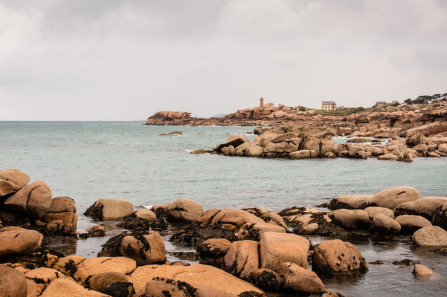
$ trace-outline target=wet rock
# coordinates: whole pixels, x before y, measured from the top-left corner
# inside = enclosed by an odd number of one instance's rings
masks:
[[[145,297],[163,297],[167,296],[176,297],[194,297],[197,290],[196,288],[185,282],[167,278],[162,278],[158,277],[146,283],[145,292]]]
[[[241,241],[237,241],[232,243],[230,247],[224,258],[223,269],[227,272],[232,274],[242,279],[249,280],[252,272],[259,267],[259,263],[258,242],[254,241],[246,240]]]
[[[299,150],[289,154],[289,158],[292,159],[304,159],[315,158],[317,157],[317,153],[313,150]]]
[[[77,270],[73,275],[73,278],[83,283],[90,277],[97,274],[107,272],[117,272],[125,274],[132,272],[136,268],[136,264],[135,260],[129,258],[123,257],[100,257],[96,258],[90,258],[85,260],[76,266]]]
[[[447,202],[436,209],[435,213],[433,215],[432,219],[432,223],[437,226],[439,226],[446,230],[447,230]]]
[[[64,234],[70,235],[75,233],[77,228],[77,221],[76,206],[74,200],[68,197],[55,197],[51,202],[51,204],[49,208],[43,216],[41,220],[48,224],[46,229],[49,231],[52,231],[51,235]],[[57,222],[55,230],[51,229],[51,225],[56,222]]]
[[[223,258],[229,249],[231,245],[230,241],[226,239],[210,239],[205,241],[198,245],[197,250],[200,255],[202,259],[200,264],[206,264],[219,266],[223,262]]]
[[[139,209],[134,213],[136,218],[142,219],[149,222],[153,222],[157,220],[157,217],[155,213],[151,210],[147,209]]]
[[[94,204],[87,209],[84,215],[91,217],[96,220],[114,220],[123,218],[133,213],[133,204],[130,202],[125,200],[110,198],[102,198],[97,200]]]
[[[219,210],[212,209],[207,211],[196,221],[202,226],[210,225],[213,226],[219,226],[225,230],[235,230],[241,228],[243,225],[248,224],[263,223],[265,221],[248,212],[243,210],[225,208],[227,209]]]
[[[370,225],[369,215],[366,211],[362,210],[357,210],[339,209],[337,210],[331,211],[328,215],[332,222],[337,225],[350,230],[354,230],[359,229],[357,230],[367,229]]]
[[[368,270],[368,263],[362,256],[359,250],[353,244],[336,239],[337,240],[329,240],[320,242],[315,248],[312,255],[312,266],[314,270],[324,273],[344,273],[354,271],[364,271]]]
[[[191,245],[196,247],[203,242],[209,239],[214,239],[221,238],[229,240],[231,242],[237,240],[236,233],[232,230],[223,230],[220,224],[213,226],[200,226],[197,224],[193,224],[187,228],[178,231],[170,237],[169,241],[177,243],[186,244]]]
[[[167,204],[161,205],[154,207],[154,211],[158,217],[162,216],[166,216],[169,221],[178,222],[183,222],[190,223],[196,221],[204,212],[203,207],[198,203],[192,200],[182,198]]]
[[[261,237],[259,244],[260,268],[264,268],[276,271],[280,268],[281,263],[286,262],[291,262],[303,267],[307,268],[308,264],[307,260],[307,256],[310,246],[310,242],[305,238],[294,234],[284,233],[266,232]]]
[[[251,274],[251,282],[261,289],[271,292],[276,292],[281,291],[284,280],[283,276],[278,273],[271,270],[269,269],[261,268],[259,269],[255,269]]]
[[[284,287],[286,290],[298,293],[320,294],[326,292],[328,292],[321,280],[315,272],[306,269],[294,263],[286,262],[281,264],[281,268],[280,271],[284,278]]]
[[[20,213],[29,217],[38,219],[42,217],[49,208],[51,204],[52,200],[52,193],[49,187],[45,182],[41,181],[37,181],[30,184],[21,189],[16,193],[5,200],[4,205],[8,208],[12,210]]]
[[[148,221],[148,220],[136,217],[135,213],[131,215],[124,218],[124,221],[123,221],[116,225],[121,228],[123,228],[135,231],[146,231],[150,229],[159,231],[166,230],[168,226],[168,225],[167,221],[165,217],[160,217],[158,218],[154,221]]]
[[[328,208],[332,210],[343,209],[359,209],[361,205],[368,202],[374,196],[372,195],[346,195],[344,196],[340,196],[335,198],[331,200],[328,206]]]
[[[441,255],[447,255],[447,248],[438,248],[440,249],[430,250],[430,252],[434,252]]]
[[[69,255],[71,256],[63,257],[59,258],[55,264],[54,263],[53,269],[57,270],[64,274],[64,275],[71,276],[77,271],[77,266],[85,260],[86,260],[86,258],[82,256],[74,255]]]
[[[107,241],[102,250],[98,255],[100,257],[113,257],[122,256],[134,259],[137,263],[137,265],[145,265],[149,264],[162,263],[166,261],[166,252],[163,240],[159,233],[154,231],[135,231],[131,232],[125,232],[113,237]]]
[[[390,218],[393,219],[394,219],[394,211],[387,208],[379,207],[368,207],[364,209],[368,214],[370,218],[370,219],[374,219],[376,216],[380,214]]]
[[[404,234],[413,234],[413,233],[421,228],[432,225],[429,220],[421,216],[411,215],[401,215],[397,217],[396,216],[395,221],[398,222],[401,226],[401,233]]]
[[[281,216],[277,214],[272,212],[269,212],[262,215],[261,218],[267,223],[271,222],[279,226],[284,228],[286,231],[287,227],[287,226],[284,220]]]
[[[33,269],[25,273],[25,277],[28,279],[28,283],[29,287],[31,287],[33,291],[38,294],[41,294],[43,290],[47,287],[49,283],[56,279],[61,278],[66,278],[63,274],[56,270],[50,268],[43,267],[39,268]],[[29,281],[35,282],[31,285]]]
[[[411,187],[394,187],[396,188],[391,188],[380,192],[375,195],[368,201],[367,201],[360,206],[360,208],[365,208],[371,206],[377,206],[391,209],[393,210],[402,203],[409,202],[420,199],[419,193],[415,188]]]
[[[61,279],[57,279],[51,282],[42,294],[41,297],[57,297],[61,296],[80,297],[106,297],[110,296],[97,292],[86,289],[80,285],[73,281],[67,278],[63,278]]]
[[[447,231],[437,226],[427,226],[420,229],[413,234],[412,239],[414,243],[418,246],[423,246],[440,247],[447,246]]]
[[[205,154],[205,150],[203,149],[197,149],[191,152],[189,153],[192,154]]]
[[[215,267],[199,264],[188,266],[151,265],[149,265],[139,267],[130,275],[130,282],[134,284],[135,292],[135,296],[141,296],[145,293],[146,283],[156,278],[161,279],[172,279],[176,281],[184,282],[195,288],[207,287],[213,289],[223,290],[227,293],[237,295],[247,291],[253,291],[258,293],[262,293],[262,291],[254,286],[227,273]]]
[[[42,234],[38,232],[33,230],[29,230],[17,227],[5,227],[0,230],[0,257],[18,255],[30,253],[37,249],[41,244],[43,238]]]
[[[228,293],[224,291],[218,289],[205,287],[201,287],[203,288],[198,288],[196,292],[195,293],[195,297],[236,297],[236,295]]]
[[[399,223],[391,218],[382,214],[377,214],[374,218],[371,225],[371,231],[376,234],[383,235],[393,235],[397,234],[401,231],[401,227]]]
[[[283,219],[286,224],[288,224],[295,225],[299,219],[301,217],[305,215],[311,215],[309,214],[319,213],[318,209],[301,207],[294,206],[294,207],[287,208],[278,213]]]
[[[117,272],[103,272],[105,273],[100,273],[93,276],[87,280],[87,281],[89,288],[96,291],[106,293],[103,290],[115,283],[128,283],[129,279],[128,278],[125,274]],[[122,296],[127,296],[130,294],[129,293],[127,289],[129,288],[125,287],[124,295],[123,293]],[[133,287],[132,285],[132,290],[130,291],[133,291]],[[116,295],[118,294],[113,294]]]
[[[427,267],[423,265],[420,264],[416,264],[414,267],[413,274],[417,277],[429,277],[433,275],[433,271],[432,271]]]
[[[30,180],[29,176],[23,172],[17,169],[8,169],[6,170],[0,170],[0,198],[10,195],[18,191],[22,188],[27,185]]]
[[[402,259],[404,260],[397,261],[393,261],[392,264],[395,265],[402,266],[406,266],[415,265],[419,263],[419,261],[408,259]]]
[[[414,200],[416,201],[406,202],[401,204],[394,210],[395,216],[404,215],[415,215],[422,216],[430,220],[431,220],[435,212],[439,207],[447,202],[447,198],[443,197],[423,197],[425,198]]]
[[[89,237],[101,237],[105,236],[105,229],[103,226],[99,225],[94,225],[92,226],[87,228],[86,230],[88,233]]]
[[[55,263],[57,262],[59,257],[63,257],[64,255],[56,251],[52,251],[41,249],[43,248],[38,248],[37,250],[31,253],[26,253],[25,255],[10,257],[8,257],[8,261],[17,265],[22,265],[20,266],[25,267],[28,269],[33,269],[41,267],[45,267],[52,268]]]
[[[239,239],[244,239],[244,238],[258,241],[262,235],[266,232],[270,232],[285,233],[286,229],[283,227],[279,226],[274,223],[256,223],[254,224],[248,224],[244,225],[242,230],[237,234]]]
[[[27,281],[24,274],[16,269],[12,268],[2,265],[0,265],[0,292],[1,296],[10,297],[27,297]]]
[[[377,158],[380,160],[390,160],[395,161],[400,160],[398,159],[400,158],[395,155],[391,153],[387,153],[382,155],[381,155]]]

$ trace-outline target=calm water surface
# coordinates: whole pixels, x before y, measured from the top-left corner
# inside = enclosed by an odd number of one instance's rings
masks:
[[[131,201],[136,206],[161,204],[183,197],[192,199],[203,204],[204,208],[245,207],[260,206],[276,211],[292,206],[315,206],[343,194],[373,194],[383,189],[404,185],[413,186],[418,189],[422,196],[447,196],[447,158],[439,159],[417,158],[412,164],[389,161],[332,159],[324,160],[289,160],[230,157],[211,155],[191,155],[187,153],[198,148],[210,149],[215,145],[225,141],[230,134],[244,134],[253,129],[249,127],[159,127],[145,126],[138,122],[0,122],[0,169],[17,168],[29,174],[32,181],[41,179],[48,183],[55,196],[69,196],[75,200],[78,208],[80,229],[91,225],[92,221],[80,214],[96,200],[103,197],[119,198]],[[379,294],[389,296],[446,296],[447,258],[425,251],[412,251],[408,240],[403,238],[391,243],[383,244],[371,242],[356,243],[368,261],[385,260],[385,265],[371,265],[369,272],[353,281],[324,280],[327,287],[348,296],[373,296]],[[391,265],[392,260],[399,260],[404,258],[418,259],[436,272],[435,277],[420,280],[413,277],[409,268]],[[75,253],[91,257],[97,254],[105,238],[78,241]],[[172,251],[189,249],[168,243],[167,250]],[[175,136],[158,136],[176,130],[181,130],[184,134]],[[110,223],[110,234],[121,232]],[[311,238],[314,244],[322,238]],[[251,139],[254,135],[245,135]]]

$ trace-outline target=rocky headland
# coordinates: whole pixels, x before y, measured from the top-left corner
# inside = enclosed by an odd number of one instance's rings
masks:
[[[381,260],[365,258],[351,239],[380,238],[381,242],[391,241],[397,236],[413,243],[413,248],[428,248],[443,256],[447,247],[447,197],[421,197],[418,191],[411,187],[398,187],[384,190],[373,195],[352,195],[337,197],[316,208],[289,207],[277,213],[261,208],[235,209],[230,208],[205,210],[200,203],[184,198],[148,209],[134,209],[133,203],[120,199],[100,198],[83,213],[98,222],[80,234],[76,229],[76,207],[74,201],[66,197],[53,198],[49,187],[43,182],[29,183],[29,177],[18,169],[0,170],[0,296],[209,296],[277,296],[289,292],[306,296],[339,296],[326,288],[325,281],[333,277],[354,279],[356,275],[367,273],[371,264],[383,264]],[[103,226],[105,221],[115,222],[127,230],[107,240],[97,257],[87,258],[45,248],[45,238],[53,237],[60,238],[69,237],[79,240],[93,236],[103,236],[109,231]],[[193,257],[201,263],[192,265],[185,261],[168,262],[165,243],[160,233],[170,233],[170,241],[197,249],[194,253],[179,253],[178,257]],[[430,277],[434,272],[422,263],[405,259],[394,265],[411,265],[415,277]],[[318,244],[311,244],[311,235],[324,237]]]

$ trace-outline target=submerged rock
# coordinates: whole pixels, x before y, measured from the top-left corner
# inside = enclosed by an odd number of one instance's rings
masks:
[[[417,277],[429,277],[433,275],[433,271],[432,271],[427,267],[423,265],[420,264],[416,264],[414,267],[413,274]]]

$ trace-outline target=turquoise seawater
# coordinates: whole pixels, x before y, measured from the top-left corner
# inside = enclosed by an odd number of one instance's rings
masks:
[[[340,195],[353,194],[372,194],[387,188],[404,185],[416,187],[423,196],[447,196],[447,158],[436,159],[416,158],[412,164],[391,161],[334,159],[320,160],[292,160],[227,157],[215,155],[189,155],[190,151],[199,148],[210,149],[214,146],[225,141],[230,134],[242,134],[252,131],[254,127],[202,127],[146,126],[139,122],[0,122],[0,169],[17,168],[29,174],[32,181],[43,180],[49,184],[55,196],[68,196],[76,200],[79,216],[79,228],[85,228],[93,223],[81,214],[96,200],[103,197],[119,198],[131,201],[137,206],[166,203],[182,197],[201,202],[205,209],[230,207],[237,208],[260,206],[276,211],[292,206],[315,206]],[[403,240],[392,244],[359,243],[359,247],[365,255],[368,261],[409,258],[420,259],[423,264],[430,263],[438,274],[431,279],[415,280],[408,268],[401,268],[391,265],[372,265],[369,272],[354,282],[327,281],[328,287],[348,296],[370,296],[388,292],[387,296],[417,296],[423,294],[442,296],[447,288],[447,258],[430,253],[414,252],[410,250],[410,243]],[[102,241],[97,239],[86,244],[78,243],[77,253],[89,256],[96,254]],[[183,135],[159,136],[175,130],[183,131]],[[183,249],[168,245],[173,250]],[[314,243],[322,239],[311,238]],[[252,139],[254,135],[244,135]]]

